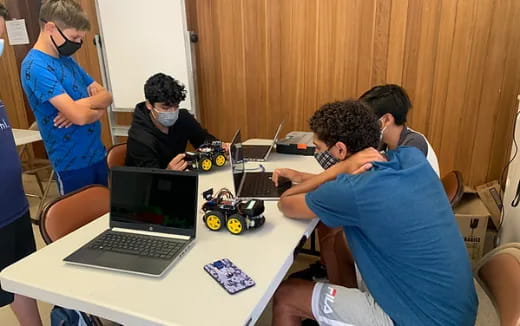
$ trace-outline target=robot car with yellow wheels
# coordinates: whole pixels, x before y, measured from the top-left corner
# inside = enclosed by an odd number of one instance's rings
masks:
[[[227,189],[223,188],[214,195],[212,188],[203,193],[203,196],[206,201],[202,207],[204,212],[203,221],[210,230],[214,231],[218,231],[225,226],[229,232],[235,235],[241,234],[247,230],[257,228],[263,225],[265,221],[264,213],[264,204],[263,200],[252,199],[250,200],[242,200],[235,198],[231,192]]]
[[[194,152],[186,152],[185,160],[188,162],[188,169],[195,170],[210,171],[214,166],[221,167],[225,165],[226,161],[225,151],[223,147],[221,141],[212,141],[212,142],[203,144]]]

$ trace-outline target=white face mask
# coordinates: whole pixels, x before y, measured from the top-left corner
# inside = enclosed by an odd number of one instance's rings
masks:
[[[2,56],[4,49],[5,44],[5,40],[0,38],[0,56]]]
[[[174,125],[178,118],[179,114],[179,109],[174,110],[176,111],[170,112],[172,111],[161,112],[154,108],[153,109],[157,115],[157,121],[162,125],[166,127],[170,127]]]

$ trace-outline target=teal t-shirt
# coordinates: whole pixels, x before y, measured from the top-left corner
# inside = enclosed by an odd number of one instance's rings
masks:
[[[387,152],[389,162],[375,163],[371,170],[359,175],[340,175],[334,180],[324,184],[306,196],[306,204],[329,227],[343,227],[356,263],[369,290],[375,300],[397,325],[473,326],[476,318],[478,302],[474,286],[470,262],[464,243],[442,184],[422,153],[417,148],[403,147]]]
[[[56,128],[53,122],[59,111],[48,101],[56,96],[66,93],[75,101],[89,96],[88,87],[95,81],[70,57],[55,58],[33,48],[27,55],[22,64],[21,71],[21,79],[22,85],[38,124],[46,150],[54,169],[59,172],[79,169],[89,167],[104,159],[105,149],[101,139],[101,125],[99,121],[82,126],[74,125],[68,128]]]

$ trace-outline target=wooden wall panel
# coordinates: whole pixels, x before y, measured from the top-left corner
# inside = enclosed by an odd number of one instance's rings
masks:
[[[356,93],[352,95],[346,94],[349,97],[356,97],[361,94],[366,90],[371,87],[371,72],[374,71],[373,58],[373,51],[374,29],[376,22],[380,18],[375,19],[376,15],[373,12],[377,12],[375,4],[375,1],[359,0],[359,10],[356,10],[352,13],[356,18],[351,21],[351,23],[345,26],[346,29],[350,29],[353,23],[359,26],[359,34],[352,35],[353,39],[357,40],[358,47],[357,74],[355,78],[356,82]],[[328,19],[325,17],[320,17],[320,19]],[[337,73],[336,71],[331,73]]]
[[[409,117],[410,126],[426,134],[439,156],[442,175],[454,169],[461,170],[468,184],[475,185],[498,177],[509,156],[515,102],[520,86],[520,1],[512,0],[292,0],[192,0],[189,9],[191,25],[199,34],[200,40],[197,46],[198,84],[201,118],[207,128],[221,138],[229,140],[238,126],[242,129],[243,138],[270,137],[281,119],[287,120],[283,132],[294,130],[308,130],[308,118],[320,105],[330,101],[356,97],[373,85],[384,83],[399,83],[408,90],[414,105]]]
[[[386,37],[388,38],[387,61],[386,83],[402,84],[402,79],[404,63],[404,59],[407,23],[408,17],[408,0],[403,0],[401,1],[391,1],[391,7],[389,23],[390,24],[388,34]],[[449,2],[453,0],[445,0]]]
[[[258,125],[262,125],[267,129],[276,124],[275,119],[277,120],[281,117],[286,118],[285,108],[279,103],[282,97],[281,58],[281,48],[282,44],[281,39],[281,24],[285,24],[285,20],[283,20],[280,14],[281,10],[281,6],[280,2],[275,2],[267,6],[267,1],[265,1],[266,7],[266,26],[267,30],[265,35],[266,41],[267,68],[265,74],[267,82],[266,91],[266,107],[264,108],[265,114],[272,122],[268,123],[256,121],[252,122]],[[290,129],[287,126],[285,130]]]
[[[22,88],[20,78],[20,66],[26,54],[32,47],[36,41],[39,31],[38,17],[39,5],[39,1],[21,0],[2,0],[8,9],[9,13],[10,19],[25,19],[26,26],[30,44],[24,45],[8,46],[6,53],[0,60],[1,72],[0,96],[4,100],[8,114],[12,122],[13,127],[25,129],[29,127],[35,120],[34,116]],[[30,145],[35,156],[39,158],[46,158],[46,154],[44,146],[42,142],[37,142]],[[3,36],[8,44],[8,39],[7,34]]]
[[[281,48],[280,58],[281,70],[281,92],[279,101],[283,111],[283,117],[271,116],[271,122],[274,127],[282,118],[286,120],[283,132],[300,129],[301,122],[308,120],[310,108],[315,107],[317,102],[322,95],[330,96],[330,90],[324,94],[320,91],[320,74],[325,68],[325,63],[319,61],[319,55],[320,47],[316,45],[321,36],[317,18],[322,9],[313,1],[307,0],[303,3],[295,0],[282,2],[280,14],[282,20],[280,36]],[[257,137],[271,137],[275,133],[271,131]],[[251,135],[244,135],[244,139],[255,137]],[[302,25],[301,21],[308,22]]]
[[[15,128],[29,128],[28,114],[20,81],[19,64],[20,60],[17,56],[18,48],[26,46],[11,46],[8,41],[7,31],[2,36],[5,41],[5,47],[3,55],[0,58],[0,99],[4,102],[11,125]],[[20,3],[15,3],[12,1],[0,0],[10,11],[10,18],[20,18],[19,9]]]
[[[20,76],[15,54],[13,47],[8,44],[6,35],[3,35],[4,39],[6,40],[4,52],[0,60],[0,99],[4,102],[8,116],[8,117],[13,128],[28,128],[28,123],[27,114],[25,108],[24,97],[20,82]]]
[[[469,68],[478,67],[478,69],[473,68],[468,71],[466,84],[464,92],[465,104],[462,110],[462,115],[463,119],[460,122],[460,126],[457,137],[460,139],[459,149],[455,156],[455,161],[459,164],[461,170],[469,171],[472,164],[472,154],[475,149],[475,144],[474,140],[478,133],[476,128],[479,115],[477,109],[481,101],[484,82],[485,64],[487,57],[488,51],[480,51],[479,49],[488,49],[490,33],[490,28],[492,25],[493,10],[495,1],[489,0],[487,1],[481,1],[477,7],[474,3],[472,10],[475,14],[475,23],[472,29],[472,33],[471,37],[472,41],[471,48],[467,51],[468,56]]]
[[[17,19],[24,18],[25,20],[27,31],[29,38],[30,44],[13,46],[16,59],[16,64],[19,70],[26,54],[32,47],[36,41],[40,31],[38,18],[40,5],[38,1],[24,0],[9,0],[5,2],[9,11],[10,18]],[[35,121],[34,115],[27,99],[24,94],[22,96],[24,103],[25,114],[19,116],[25,115],[28,126]],[[39,157],[45,157],[46,153],[42,142],[38,142],[31,145],[35,150],[36,155]],[[19,78],[16,78],[11,86],[21,89],[21,84],[15,82],[19,82]]]
[[[436,64],[435,71],[433,76],[434,82],[431,101],[432,112],[427,135],[431,144],[436,151],[438,156],[440,156],[440,149],[442,142],[444,118],[449,109],[447,107],[448,84],[450,80],[450,72],[451,62],[453,58],[452,53],[454,45],[454,40],[453,36],[455,32],[455,25],[457,13],[457,8],[458,2],[451,0],[442,0],[441,5],[442,11],[438,38],[445,41],[438,43],[437,49],[432,49],[436,54]],[[448,172],[447,168],[443,168],[443,171]]]
[[[412,95],[415,99],[413,105],[418,108],[429,108],[431,105],[431,101],[434,79],[430,77],[433,76],[435,70],[436,56],[436,52],[431,50],[437,48],[439,30],[440,12],[440,1],[424,1],[420,14],[420,27],[417,33],[419,36],[417,42],[418,42],[417,53],[414,54],[417,59],[413,61],[417,64],[414,69],[410,69],[409,73],[415,75],[415,84]],[[425,133],[428,133],[428,123],[430,120],[431,110],[412,110],[408,120],[413,121],[413,127]],[[421,94],[421,96],[416,96],[416,94]]]
[[[392,6],[392,2],[384,0],[376,0],[376,9],[375,16],[379,18],[375,20],[374,32],[372,41],[373,53],[373,68],[371,72],[371,76],[370,85],[386,83],[387,78],[387,74],[389,58],[390,26]]]
[[[514,19],[518,19],[510,14],[515,12],[514,5],[518,1],[497,1],[495,5],[490,34],[489,44],[484,71],[485,78],[483,82],[482,94],[476,127],[479,142],[474,146],[478,147],[471,154],[472,168],[470,173],[470,179],[478,176],[487,174],[492,158],[492,149],[494,130],[494,126],[499,127],[496,125],[498,112],[502,109],[508,109],[499,107],[500,99],[502,96],[502,82],[505,74],[508,69],[505,65],[506,63],[508,45],[512,39],[510,29]],[[486,159],[486,164],[474,164],[474,162],[481,162]]]
[[[241,34],[243,45],[243,58],[256,57],[256,61],[244,60],[243,70],[244,74],[245,94],[245,105],[240,111],[244,113],[247,122],[244,131],[248,134],[260,134],[265,132],[266,125],[256,123],[259,121],[265,121],[269,118],[269,113],[267,109],[267,94],[268,80],[266,77],[268,66],[268,62],[269,55],[267,51],[267,22],[266,3],[263,1],[251,1],[248,6],[243,6],[242,11],[243,28]]]

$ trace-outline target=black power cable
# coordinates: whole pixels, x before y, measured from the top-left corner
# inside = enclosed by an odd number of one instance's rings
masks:
[[[520,109],[514,114],[513,125],[513,140],[514,152],[511,158],[508,162],[504,167],[501,173],[499,181],[500,189],[505,189],[505,182],[508,180],[504,180],[505,174],[512,162],[516,159],[518,152],[518,145],[516,139],[516,126],[518,117],[520,114]],[[520,198],[520,179],[519,181],[516,193],[514,198],[511,204],[513,208],[518,205]],[[501,229],[504,217],[505,206],[504,201],[504,194],[501,194],[502,207],[501,211],[501,215],[499,224],[498,229],[499,230]]]

